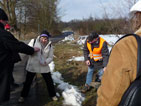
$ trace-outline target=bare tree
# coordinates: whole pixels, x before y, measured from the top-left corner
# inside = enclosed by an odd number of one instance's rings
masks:
[[[58,0],[35,0],[37,1],[33,0],[25,0],[28,1],[28,5],[27,3],[25,6],[27,10],[26,12],[27,22],[28,20],[28,25],[33,26],[31,27],[35,29],[39,32],[44,29],[48,29],[48,30],[53,32],[53,31],[57,25],[57,24],[59,20],[58,14],[57,10]]]
[[[20,29],[19,31],[21,32],[21,28],[24,33],[25,33],[30,30],[34,29],[39,32],[44,29],[47,29],[52,32],[57,29],[58,25],[58,23],[60,20],[57,5],[58,7],[59,1],[60,0],[0,0],[0,7],[1,7],[5,10],[8,15],[9,19],[9,23],[13,26],[15,30]]]
[[[14,27],[15,30],[17,30],[17,23],[15,10],[16,6],[17,0],[1,0],[0,2],[0,6],[4,9],[7,14],[9,19],[9,23],[10,23],[12,27]]]

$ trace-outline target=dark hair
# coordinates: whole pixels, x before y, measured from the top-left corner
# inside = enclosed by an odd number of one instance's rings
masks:
[[[49,36],[47,37],[51,37],[50,33],[46,30],[43,30],[40,35],[45,34]]]
[[[90,33],[87,39],[89,40],[87,41],[92,41],[94,39],[99,37],[98,33],[94,32]]]
[[[8,21],[8,17],[4,10],[0,8],[0,20]]]

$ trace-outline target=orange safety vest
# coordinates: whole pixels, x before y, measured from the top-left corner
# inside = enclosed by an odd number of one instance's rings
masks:
[[[94,61],[97,61],[103,58],[101,52],[103,45],[103,44],[105,41],[103,38],[99,37],[100,41],[99,43],[99,47],[98,48],[94,48],[92,51],[91,45],[87,40],[87,47],[90,53],[89,55],[92,60],[93,57]]]

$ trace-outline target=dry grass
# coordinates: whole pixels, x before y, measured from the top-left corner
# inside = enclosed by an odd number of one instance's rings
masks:
[[[82,56],[83,54],[81,48],[80,50],[80,46],[76,45],[64,44],[66,45],[62,44],[59,44],[55,45],[55,51],[54,53],[56,57],[54,60],[55,60],[55,70],[61,72],[65,80],[71,82],[75,82],[76,84],[78,83],[85,82],[80,80],[85,80],[84,78],[86,74],[87,68],[84,63],[84,62],[69,61],[67,60],[73,57],[71,56]],[[69,77],[73,79],[71,80],[66,78],[68,78]]]
[[[64,79],[64,81],[66,81],[71,84],[74,85],[76,85],[80,90],[84,86],[86,77],[87,69],[87,67],[84,62],[70,61],[67,60],[73,57],[71,56],[83,56],[83,51],[79,48],[81,48],[79,45],[63,43],[59,43],[58,45],[58,43],[54,45],[54,51],[55,59],[54,57],[55,67],[55,71],[59,71],[62,75]],[[86,98],[84,102],[83,101],[83,106],[95,106],[96,104],[96,89],[92,89],[91,91],[86,93],[87,94],[83,94],[87,97],[84,98]]]
[[[70,61],[67,60],[73,57],[71,56],[82,56],[83,54],[82,50],[80,49],[81,47],[77,45],[73,44],[62,43],[58,43],[54,45],[54,55],[55,55],[54,59],[55,65],[55,70],[53,71],[58,71],[62,74],[62,78],[63,76],[65,82],[69,82],[68,83],[76,86],[81,90],[85,83],[86,75],[87,71],[87,67],[84,62]],[[90,91],[82,95],[85,95],[85,101],[83,101],[82,106],[96,106],[96,89],[91,89]],[[44,97],[40,99],[43,101],[47,101],[46,102],[45,106],[63,106],[63,96],[59,97],[59,100],[54,102],[49,97],[48,99],[48,94],[47,94],[43,96]],[[42,86],[43,86],[44,89],[41,89],[48,93],[46,89],[45,81]],[[58,89],[57,92],[60,92],[61,95],[61,93]]]

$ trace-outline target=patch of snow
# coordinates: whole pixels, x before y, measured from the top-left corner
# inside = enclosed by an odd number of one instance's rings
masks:
[[[108,35],[100,35],[100,37],[101,37],[107,41],[109,43],[107,44],[114,45],[117,40],[124,35],[116,35],[110,34]]]
[[[71,35],[68,36],[63,39],[62,41],[74,41],[74,37],[72,33]]]
[[[105,35],[100,35],[100,37],[101,37],[107,41],[109,43],[107,44],[113,45],[114,45],[114,44],[119,38],[123,36],[124,35],[119,34],[119,35],[112,34],[109,34]],[[88,35],[84,35],[86,36],[80,36],[78,42],[77,40],[77,44],[81,45],[84,44],[86,39]]]
[[[72,58],[67,61],[84,61],[84,56],[77,57],[73,56]]]
[[[64,101],[64,105],[67,104],[74,106],[81,106],[82,102],[83,100],[84,102],[84,97],[82,97],[81,93],[79,93],[77,88],[73,86],[70,87],[72,88],[67,89],[66,88],[62,94],[65,99]]]
[[[60,73],[58,72],[53,72],[54,66],[55,68],[54,62],[51,62],[49,65],[51,70],[52,76],[54,83],[57,83],[58,85],[58,87],[61,91],[62,89],[62,95],[64,99],[63,104],[65,105],[80,106],[81,106],[81,105],[85,98],[83,97],[82,96],[80,92],[79,91],[76,86],[71,85],[63,81],[63,79]]]
[[[77,44],[81,45],[85,43],[85,41],[88,36],[89,35],[84,35],[86,36],[80,36],[78,39]]]

